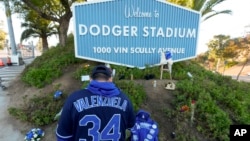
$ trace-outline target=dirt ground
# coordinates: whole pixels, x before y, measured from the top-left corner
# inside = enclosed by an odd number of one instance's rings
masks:
[[[156,87],[153,87],[153,84],[152,84],[154,80],[138,80],[137,83],[142,85],[145,89],[147,95],[147,99],[141,108],[147,111],[151,114],[152,119],[153,119],[158,123],[160,131],[159,133],[159,137],[160,141],[169,141],[173,140],[170,135],[171,135],[171,132],[174,132],[175,128],[175,124],[173,120],[168,117],[167,116],[165,113],[166,110],[172,110],[173,108],[171,104],[173,101],[171,100],[175,99],[173,97],[172,90],[166,90],[164,86],[170,81],[166,80],[158,80],[156,79],[157,84]]]
[[[159,134],[160,141],[171,141],[173,140],[170,135],[175,130],[176,124],[174,120],[167,117],[164,111],[166,110],[173,109],[171,104],[174,98],[173,97],[172,90],[167,90],[163,87],[167,82],[167,80],[157,80],[157,86],[153,87],[152,80],[133,80],[144,86],[147,94],[147,98],[146,102],[142,105],[141,109],[143,109],[149,112],[154,120],[159,124],[160,132],[160,136]],[[12,83],[11,87],[9,87],[8,91],[10,99],[9,107],[18,107],[23,105],[23,97],[28,96],[39,95],[44,93],[48,93],[54,90],[54,85],[60,84],[64,92],[70,93],[77,90],[81,87],[81,81],[76,80],[72,77],[74,72],[76,68],[72,67],[65,71],[64,75],[55,81],[54,81],[52,85],[47,86],[43,89],[39,89],[31,87],[26,86],[20,79],[21,78],[16,78]],[[19,129],[23,135],[32,128],[34,128],[33,125],[17,120],[10,116],[9,122]],[[55,134],[56,122],[51,125],[42,128],[45,132],[45,136],[42,141],[51,141],[55,140]]]

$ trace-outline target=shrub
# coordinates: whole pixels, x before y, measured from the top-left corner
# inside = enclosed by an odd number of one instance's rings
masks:
[[[138,110],[140,106],[144,101],[146,97],[146,93],[142,86],[137,84],[132,81],[120,80],[122,81],[115,81],[115,83],[124,93],[128,95],[128,96],[132,102],[135,110]]]
[[[50,124],[54,122],[54,118],[56,114],[60,111],[63,105],[63,103],[65,99],[64,97],[61,97],[61,99],[56,100],[53,98],[53,94],[52,93],[50,94],[46,94],[42,96],[35,96],[27,101],[26,105],[22,106],[24,107],[18,108],[10,107],[8,110],[10,114],[20,120],[30,122],[34,124],[34,125],[41,126]]]
[[[30,65],[26,67],[22,74],[22,75],[21,79],[26,83],[32,86],[39,88],[41,88],[48,84],[51,84],[56,78],[60,77],[63,73],[64,68],[71,64],[82,62],[82,60],[75,58],[74,51],[74,46],[70,44],[67,44],[70,46],[64,47],[59,47],[59,46],[52,48],[49,50],[43,53],[43,55],[36,58]],[[72,38],[74,37],[69,36]]]

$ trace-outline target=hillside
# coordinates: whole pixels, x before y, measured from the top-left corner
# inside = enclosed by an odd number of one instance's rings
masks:
[[[161,132],[161,140],[165,140],[170,139],[170,133],[174,131],[175,126],[172,122],[172,119],[167,119],[167,118],[163,111],[166,109],[172,109],[171,104],[172,99],[173,101],[173,96],[170,91],[164,89],[163,85],[166,80],[157,80],[157,87],[153,88],[152,84],[152,80],[136,80],[136,83],[143,85],[147,93],[148,98],[141,107],[151,113],[153,118],[158,122],[160,126],[160,130],[165,132]],[[70,93],[81,88],[81,82],[73,78],[73,74],[76,70],[76,66],[72,65],[67,68],[62,76],[56,80],[51,84],[41,89],[33,88],[35,87],[30,87],[26,85],[18,78],[14,81],[13,81],[8,90],[10,97],[10,102],[9,107],[17,107],[25,105],[27,101],[23,101],[20,99],[24,99],[27,95],[28,97],[36,95],[40,95],[54,91],[54,86],[60,83],[62,90],[66,93]],[[56,126],[56,122],[51,125],[43,127],[46,133],[44,141],[50,141],[55,138],[54,131]],[[34,125],[24,122],[14,120],[12,121],[19,130],[24,134],[30,129],[33,128]],[[161,97],[161,99],[157,98]]]
[[[233,124],[250,124],[250,90],[249,83],[243,82],[238,82],[227,76],[223,76],[217,73],[214,73],[205,69],[194,60],[190,60],[174,63],[172,79],[176,85],[176,90],[168,90],[164,89],[165,84],[169,81],[169,74],[165,72],[163,76],[163,80],[159,80],[160,71],[159,67],[147,67],[143,70],[136,68],[128,68],[120,66],[111,65],[112,69],[116,69],[116,75],[114,81],[123,91],[127,91],[136,109],[142,109],[147,110],[158,123],[160,128],[160,141],[172,140],[181,141],[229,141],[229,127]],[[51,49],[35,59],[32,64],[28,65],[20,77],[16,79],[8,90],[11,100],[9,107],[9,113],[15,117],[10,116],[11,122],[24,134],[34,127],[40,127],[45,130],[46,134],[43,140],[48,141],[54,140],[55,136],[54,134],[57,121],[52,120],[57,112],[59,112],[64,101],[70,93],[83,87],[87,84],[80,81],[81,75],[89,74],[91,68],[99,63],[91,61],[76,59],[74,53],[73,38],[70,38],[69,42],[66,47],[56,47]],[[63,94],[61,99],[53,99],[53,95],[56,90],[62,90]],[[157,86],[155,89],[152,85],[153,80],[157,80]],[[195,109],[194,118],[191,118],[193,109]],[[188,72],[192,74],[191,78],[188,74]],[[131,80],[131,74],[133,74],[133,80]],[[149,76],[154,78],[149,80]],[[170,135],[174,132],[175,136]]]
[[[165,113],[168,111],[176,110],[173,106],[174,98],[173,91],[164,89],[164,85],[170,80],[161,80],[157,79],[157,87],[154,88],[152,84],[152,80],[133,80],[138,84],[142,85],[146,91],[147,97],[146,101],[141,105],[141,109],[143,109],[151,113],[152,118],[156,120],[160,127],[160,140],[163,141],[169,140],[167,141],[175,140],[171,136],[171,132],[176,132],[177,124],[181,125],[182,123],[177,123],[178,121]],[[81,88],[82,82],[72,77],[77,68],[74,64],[66,68],[63,75],[59,78],[55,80],[52,84],[40,89],[34,88],[35,87],[30,87],[25,84],[18,78],[14,81],[13,81],[8,90],[10,97],[10,107],[21,107],[24,105],[28,104],[27,101],[23,101],[24,97],[31,97],[35,95],[37,96],[45,94],[55,90],[56,85],[60,84],[62,89],[66,93],[70,93]],[[56,126],[56,121],[52,124],[41,128],[45,130],[46,135],[42,141],[51,141],[56,139],[54,133]],[[24,134],[29,130],[35,126],[26,122],[22,122],[18,120],[14,120],[12,116],[12,123]],[[191,129],[188,125],[183,125],[189,128],[189,130],[185,130],[185,132],[191,133],[195,135],[201,139],[202,135],[197,134],[195,129]]]

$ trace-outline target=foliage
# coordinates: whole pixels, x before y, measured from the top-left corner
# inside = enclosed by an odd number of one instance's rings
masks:
[[[242,68],[238,75],[240,75],[242,70],[243,70],[248,61],[250,49],[250,35],[246,35],[245,37],[231,38],[229,36],[223,35],[217,35],[207,43],[209,49],[206,53],[201,55],[196,58],[196,60],[202,64],[205,64],[204,67],[209,67],[209,70],[215,70],[219,72],[220,68],[223,68],[225,71],[225,68],[229,68],[237,64],[242,63],[243,63]],[[216,68],[216,70],[214,65],[214,64],[217,63]],[[225,63],[220,63],[220,62],[224,62]]]
[[[184,75],[180,77],[182,81],[180,81],[176,84],[177,90],[175,93],[176,97],[175,101],[176,107],[180,107],[186,104],[190,105],[192,99],[196,101],[195,124],[199,131],[205,135],[209,138],[219,140],[229,140],[228,136],[229,132],[229,126],[232,124],[250,124],[250,118],[249,108],[250,106],[249,83],[243,82],[238,82],[234,80],[231,80],[231,77],[225,76],[207,71],[199,66],[195,61],[187,65],[187,61],[185,67],[181,66],[185,63],[176,64],[176,69],[178,73],[183,72],[190,72],[194,77],[191,79]],[[178,113],[179,116],[183,113]]]
[[[0,29],[0,49],[3,49],[5,44],[6,34],[3,30]]]
[[[182,6],[187,7],[200,12],[202,17],[202,21],[204,21],[210,18],[220,14],[230,14],[233,12],[230,10],[221,10],[219,11],[214,9],[216,6],[226,1],[227,0],[168,0],[169,2],[177,4]]]
[[[22,121],[27,121],[28,119],[27,115],[26,115],[25,111],[18,108],[12,107],[8,108],[8,110],[9,114],[15,117],[16,117]]]
[[[167,0],[168,2],[176,4],[182,6],[191,8],[189,7],[192,7],[193,3],[192,2],[194,1],[186,0]]]
[[[229,68],[238,64],[238,62],[234,61],[229,61],[231,62],[227,62],[226,67]]]
[[[33,124],[38,126],[42,126],[50,124],[54,122],[54,118],[63,105],[65,99],[66,98],[62,96],[61,99],[55,100],[53,97],[53,92],[52,92],[48,94],[44,94],[41,96],[34,96],[33,98],[29,99],[26,98],[28,97],[24,97],[23,101],[24,100],[26,104],[22,107],[17,108],[13,107],[10,107],[8,110],[10,114],[23,121],[25,121],[33,123]]]
[[[113,77],[114,81],[121,80],[141,79],[159,79],[160,77],[160,67],[150,67],[146,65],[145,69],[140,69],[135,67],[133,68],[129,68],[124,66],[112,65],[111,66],[111,67],[114,71],[115,69],[115,74]],[[80,80],[81,76],[84,75],[89,75],[93,67],[94,66],[101,63],[84,61],[86,62],[82,64],[74,74],[74,76],[75,78]],[[165,79],[170,77],[169,75],[171,74],[164,72],[163,75],[163,80],[165,77]]]
[[[43,51],[49,50],[48,49],[48,43],[47,38],[52,35],[55,34],[57,34],[57,26],[52,24],[52,22],[44,19],[39,16],[38,14],[31,10],[29,11],[27,11],[25,18],[25,22],[21,24],[21,27],[25,28],[21,35],[21,42],[25,39],[29,38],[30,37],[40,37],[42,40],[43,47]]]
[[[6,38],[6,33],[4,31],[0,29],[0,41],[4,41]]]
[[[82,81],[81,78],[81,76],[91,75],[90,74],[91,71],[95,65],[95,62],[91,62],[93,63],[85,63],[79,66],[78,68],[74,73],[73,77],[78,80]],[[82,84],[81,88],[86,88],[89,83],[89,81],[83,81]]]
[[[52,21],[58,23],[58,24],[59,44],[64,47],[67,41],[66,35],[67,35],[70,19],[71,19],[72,15],[71,7],[73,3],[78,2],[82,2],[85,0],[59,0],[61,1],[55,0],[44,0],[40,1],[34,0],[22,0],[18,3],[15,3],[21,7],[23,6],[30,9],[31,10],[35,11],[38,15],[47,20]],[[22,12],[22,7],[20,10],[19,8],[19,12]]]
[[[50,51],[45,52],[42,56],[37,57],[29,66],[27,66],[23,72],[21,79],[26,83],[32,86],[34,86],[38,88],[41,88],[48,84],[52,83],[55,79],[62,75],[63,73],[64,68],[68,66],[70,64],[72,64],[80,62],[80,59],[75,58],[74,53],[74,48],[72,44],[73,40],[73,36],[71,36],[68,40],[72,42],[66,45],[70,45],[66,48],[61,48],[59,47],[51,48]]]
[[[87,62],[86,60],[86,63],[81,64],[76,71],[75,73],[74,71],[74,78],[80,80],[81,78],[81,76],[86,75],[90,75],[91,71],[96,64],[97,66],[97,63],[93,62]]]
[[[208,45],[209,53],[209,58],[216,58],[216,64],[217,62],[216,68],[216,72],[220,71],[219,70],[220,62],[226,59],[228,58],[226,57],[232,57],[234,56],[230,56],[228,55],[233,55],[233,53],[225,49],[228,46],[229,42],[230,36],[222,35],[217,35],[213,37],[215,38],[211,40],[210,40],[208,44],[206,45]],[[226,52],[227,51],[229,52]]]
[[[144,101],[146,97],[146,93],[142,86],[132,81],[121,80],[119,81],[115,81],[115,83],[124,93],[128,95],[128,96],[132,102],[134,107],[134,110],[139,110],[140,106]]]
[[[227,45],[228,47],[230,36],[222,35],[215,35],[213,39],[209,41],[208,45],[207,43],[209,50],[210,53],[213,52],[215,56],[220,57],[222,58],[223,56],[223,52],[226,47]]]
[[[147,79],[145,80],[152,79],[159,79],[160,77],[160,67],[150,67],[149,65],[145,65],[145,68],[143,69],[135,68],[137,67],[131,68],[125,67],[123,66],[111,65],[111,67],[113,70],[114,68],[116,73],[115,74],[114,80],[119,80],[126,79],[124,80],[139,79]],[[170,78],[170,74],[165,72],[164,71],[162,79]]]

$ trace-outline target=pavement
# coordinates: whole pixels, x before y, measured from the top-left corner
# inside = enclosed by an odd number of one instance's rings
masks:
[[[242,68],[242,64],[238,64],[240,65],[237,65],[225,70],[223,74],[224,75],[228,76],[232,76],[232,79],[236,79],[238,74]],[[245,66],[241,73],[241,74],[238,79],[240,81],[250,82],[250,60]]]
[[[19,141],[24,140],[25,134],[23,134],[18,130],[14,126],[14,125],[10,123],[12,122],[9,115],[8,110],[8,105],[10,101],[10,97],[8,94],[7,89],[6,91],[2,89],[2,87],[0,87],[0,134],[0,141]],[[13,80],[24,70],[25,66],[31,63],[35,59],[32,55],[28,54],[30,55],[24,54],[27,56],[21,56],[23,57],[20,62],[20,64],[21,65],[16,65],[8,66],[7,63],[7,58],[10,57],[9,51],[8,51],[6,47],[4,50],[0,50],[0,58],[2,62],[3,60],[4,66],[0,66],[0,76],[1,84],[0,86],[3,86],[2,85],[8,89],[9,86],[12,81]],[[34,53],[35,58],[36,56],[40,56],[42,54],[38,51],[36,49]],[[24,64],[21,63],[22,62],[24,62]]]
[[[0,140],[3,141],[16,141],[23,140],[24,136],[24,135],[21,134],[20,131],[16,130],[15,127],[7,122],[9,117],[8,116],[8,112],[7,110],[10,99],[5,92],[1,92],[0,97],[0,108],[1,106],[0,115],[0,127],[1,125],[0,132]]]
[[[11,122],[9,118],[8,108],[8,104],[10,100],[10,98],[7,92],[0,87],[0,108],[1,106],[0,113],[0,141],[17,141],[24,140],[25,135],[21,134],[21,132],[15,128],[11,123],[10,125]],[[24,70],[25,66],[26,65],[19,65],[7,66],[6,63],[6,59],[8,55],[2,50],[0,50],[0,59],[4,60],[5,66],[0,66],[0,71],[1,85],[2,85],[8,88],[8,85],[9,87],[11,81],[14,79]],[[24,59],[25,64],[27,64],[31,63],[34,59],[35,58],[31,58],[29,59]]]

